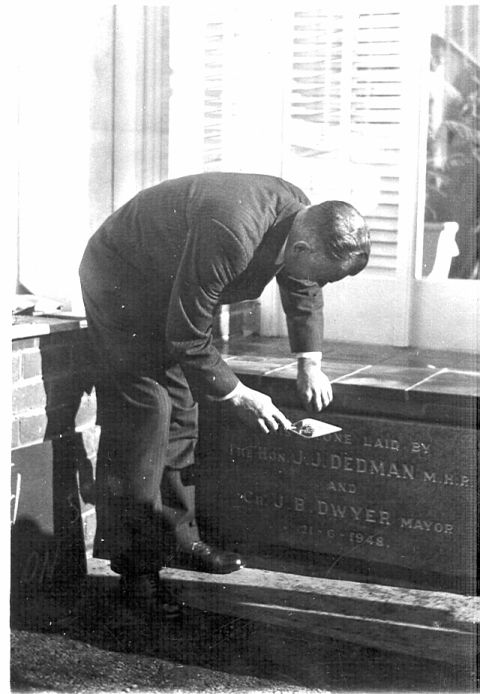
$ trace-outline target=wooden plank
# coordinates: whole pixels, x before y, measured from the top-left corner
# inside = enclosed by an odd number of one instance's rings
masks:
[[[423,657],[456,663],[472,656],[475,646],[475,637],[480,611],[480,599],[456,594],[311,577],[252,569],[246,569],[224,576],[219,576],[166,568],[160,575],[181,601],[196,608],[298,630],[303,633],[330,637],[384,650],[418,656],[421,641]]]

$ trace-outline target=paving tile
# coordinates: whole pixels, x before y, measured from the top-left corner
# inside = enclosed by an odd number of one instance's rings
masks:
[[[394,366],[382,364],[376,364],[351,375],[339,378],[337,382],[343,384],[386,389],[403,390],[409,389],[437,372],[436,367],[420,367]]]
[[[421,367],[433,366],[439,369],[446,368],[464,370],[476,371],[480,370],[480,355],[472,353],[441,350],[423,350],[412,348],[399,348],[396,352],[381,363],[391,365]]]
[[[326,341],[323,351],[324,356],[327,356],[329,360],[352,362],[359,362],[363,364],[373,364],[382,362],[386,359],[395,355],[397,348],[387,345],[375,345],[360,343],[356,343],[332,341]]]
[[[421,367],[433,366],[439,369],[445,368],[476,371],[480,371],[480,354],[445,350],[420,349],[411,347],[398,347],[387,345],[372,345],[363,343],[332,341],[327,340],[324,345],[323,354],[329,361],[353,363],[362,365],[385,364],[394,366]],[[287,337],[269,337],[248,336],[235,338],[217,345],[224,358],[233,356],[244,357],[251,355],[274,359],[292,356]]]
[[[331,382],[335,382],[339,378],[344,377],[361,369],[365,368],[365,366],[359,363],[347,362],[337,362],[324,359],[322,363],[322,370],[328,377]],[[266,378],[281,378],[289,380],[296,379],[297,373],[297,364],[295,360],[294,362],[268,373],[264,374]]]
[[[292,358],[281,357],[274,359],[261,356],[249,355],[245,356],[233,356],[228,360],[228,364],[233,371],[237,373],[258,374],[263,375],[270,371],[292,363]]]
[[[324,346],[323,369],[331,381],[347,385],[355,385],[385,389],[406,390],[426,393],[443,392],[448,393],[477,394],[476,387],[468,376],[455,378],[443,376],[432,382],[431,376],[446,369],[458,372],[480,372],[480,354],[442,350],[430,350],[334,341],[327,341]],[[248,336],[234,339],[220,345],[223,357],[235,371],[239,373],[294,380],[297,374],[296,359],[291,353],[287,337],[279,338]]]
[[[434,376],[427,381],[420,383],[412,388],[410,392],[427,393],[437,393],[462,396],[480,397],[480,373],[458,370],[446,369],[434,375]]]
[[[333,383],[348,376],[353,376],[362,371],[371,368],[370,364],[366,365],[359,362],[336,362],[328,360],[324,360],[322,364],[322,369],[326,374],[332,383]]]
[[[292,354],[289,343],[288,338],[284,337],[269,337],[247,336],[249,337],[234,338],[217,346],[222,354],[226,354],[238,356],[243,356],[252,355],[270,358],[285,357],[292,357]]]
[[[454,368],[461,370],[474,371],[480,372],[480,353],[456,353],[458,359],[453,363]]]

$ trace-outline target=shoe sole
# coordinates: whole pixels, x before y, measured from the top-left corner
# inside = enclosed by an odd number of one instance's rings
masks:
[[[206,567],[194,561],[181,561],[175,562],[173,561],[167,565],[170,568],[185,570],[204,573],[222,575],[233,573],[241,569],[246,568],[244,564],[233,566],[235,567],[221,567],[217,568],[211,567]]]

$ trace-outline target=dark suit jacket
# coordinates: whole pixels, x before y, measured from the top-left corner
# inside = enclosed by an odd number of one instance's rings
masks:
[[[179,361],[192,389],[218,398],[228,394],[239,381],[213,345],[211,332],[213,317],[218,305],[258,297],[277,271],[275,263],[297,212],[310,201],[297,187],[279,178],[269,176],[231,173],[205,173],[166,181],[141,192],[107,219],[90,241],[83,259],[80,272],[87,314],[93,331],[115,363],[121,362],[130,370],[141,362],[140,354],[165,351]],[[276,274],[287,319],[292,352],[321,350],[323,329],[322,300],[321,288],[315,283],[295,280],[282,271]]]

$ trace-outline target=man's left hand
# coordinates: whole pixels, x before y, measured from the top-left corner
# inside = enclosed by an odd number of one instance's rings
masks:
[[[297,390],[301,403],[305,410],[314,412],[318,412],[329,405],[333,397],[332,388],[328,378],[321,368],[318,362],[305,358],[298,358]]]

